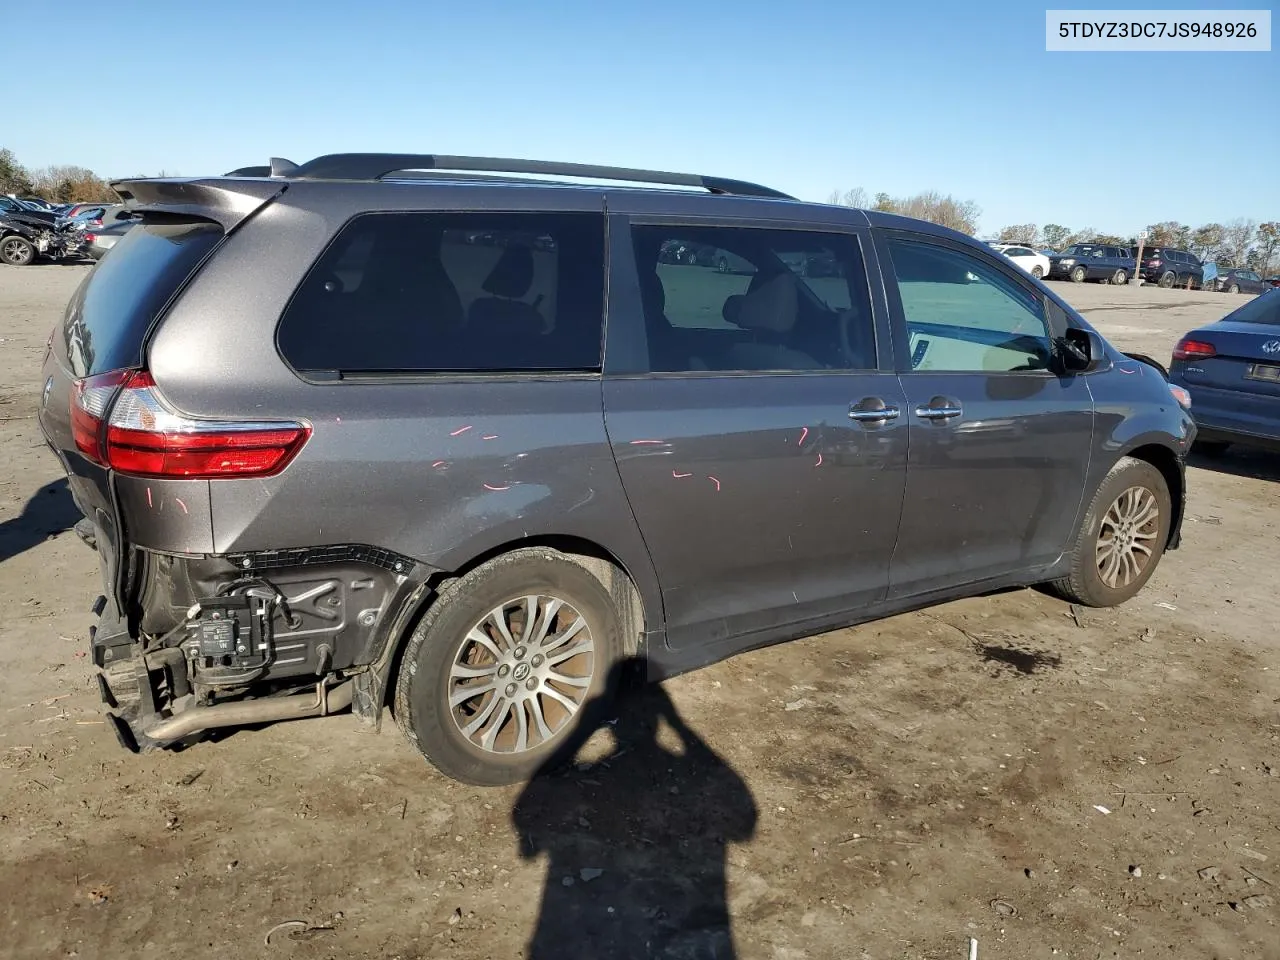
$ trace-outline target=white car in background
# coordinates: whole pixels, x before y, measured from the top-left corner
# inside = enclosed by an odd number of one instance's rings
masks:
[[[1035,278],[1040,279],[1048,274],[1050,266],[1049,258],[1045,255],[1026,245],[1003,243],[991,243],[992,248],[1001,253]]]

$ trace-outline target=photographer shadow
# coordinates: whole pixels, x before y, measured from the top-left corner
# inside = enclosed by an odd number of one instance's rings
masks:
[[[652,683],[626,697],[614,698],[637,663],[634,659],[613,669],[606,694],[587,703],[580,727],[526,785],[512,812],[524,859],[546,856],[548,864],[538,921],[526,955],[530,960],[592,958],[686,958],[690,960],[728,960],[736,956],[726,895],[726,845],[752,838],[757,820],[756,806],[745,781],[684,722],[663,687]],[[592,734],[608,728],[613,747],[598,761],[569,766]]]

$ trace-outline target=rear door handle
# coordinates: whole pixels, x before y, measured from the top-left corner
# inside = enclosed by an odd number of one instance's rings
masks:
[[[954,399],[942,396],[934,396],[927,405],[918,406],[915,410],[915,415],[923,419],[936,420],[944,420],[960,416],[963,412],[961,404]]]
[[[850,419],[863,423],[873,424],[895,419],[901,414],[898,406],[886,403],[881,397],[867,397],[850,406],[849,415]]]

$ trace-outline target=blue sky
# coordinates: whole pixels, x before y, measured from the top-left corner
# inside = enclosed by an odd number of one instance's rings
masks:
[[[29,41],[5,49],[9,74],[28,77],[25,95],[7,102],[0,138],[27,166],[74,162],[111,177],[141,172],[216,173],[278,155],[298,161],[337,150],[377,150],[513,156],[654,167],[756,180],[813,201],[853,185],[897,195],[932,189],[979,202],[983,232],[1011,223],[1046,222],[1125,233],[1157,220],[1280,219],[1280,52],[1204,53],[1046,53],[1045,6],[1093,8],[1099,2],[852,3],[845,0],[632,2],[450,0],[173,3],[148,0],[58,0],[24,7],[21,28]],[[1240,8],[1203,0],[1164,8]],[[1162,100],[1151,95],[1162,83],[1177,93]]]

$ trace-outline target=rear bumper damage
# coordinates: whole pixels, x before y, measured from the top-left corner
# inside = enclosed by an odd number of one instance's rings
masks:
[[[347,709],[358,699],[362,719],[376,719],[383,705],[369,694],[386,686],[381,670],[407,599],[419,595],[421,564],[386,551],[357,545],[215,556],[179,556],[138,551],[127,562],[131,575],[129,612],[123,616],[105,595],[91,607],[98,621],[89,631],[91,653],[108,719],[122,746],[138,753],[193,742],[210,730],[321,716]],[[98,535],[92,525],[76,527],[81,539],[92,547]]]

